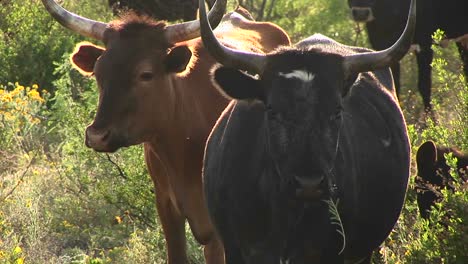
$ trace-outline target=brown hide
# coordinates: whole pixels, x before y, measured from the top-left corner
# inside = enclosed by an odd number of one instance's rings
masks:
[[[156,200],[158,212],[166,239],[168,259],[169,264],[188,263],[186,253],[185,220],[187,220],[196,239],[205,246],[206,263],[213,264],[224,263],[223,248],[214,232],[203,197],[201,171],[205,142],[217,118],[228,103],[227,99],[220,95],[210,80],[210,72],[215,63],[214,59],[204,50],[200,37],[182,43],[168,44],[162,37],[164,24],[134,17],[126,20],[114,22],[105,34],[105,50],[93,50],[88,46],[78,48],[72,59],[76,67],[83,71],[92,67],[100,90],[98,110],[94,122],[86,129],[86,145],[98,151],[111,152],[123,147],[143,143],[146,163],[156,190]],[[248,21],[235,14],[228,14],[216,31],[217,36],[226,46],[266,53],[281,45],[290,45],[289,37],[282,29],[270,23]],[[103,54],[96,60],[85,60],[96,56],[97,51]],[[80,50],[88,52],[83,54]]]

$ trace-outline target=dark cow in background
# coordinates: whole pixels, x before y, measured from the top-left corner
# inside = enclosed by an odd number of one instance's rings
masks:
[[[415,21],[415,3],[411,11],[407,29],[396,43],[387,50],[376,52],[363,48],[346,46],[322,35],[314,35],[291,47],[281,48],[267,55],[231,49],[220,44],[210,30],[202,0],[200,3],[201,35],[206,48],[224,65],[214,70],[214,81],[228,98],[234,99],[219,118],[207,142],[203,171],[205,195],[210,215],[225,247],[227,264],[332,263],[369,263],[372,251],[378,247],[390,233],[399,216],[405,199],[410,167],[410,147],[405,121],[398,103],[389,66],[403,57],[410,47]],[[333,217],[339,214],[340,221]]]
[[[446,188],[452,191],[455,190],[453,183],[454,180],[450,174],[450,168],[447,164],[444,154],[453,153],[453,157],[457,158],[457,172],[460,176],[462,182],[468,182],[468,154],[463,153],[457,149],[453,148],[438,146],[432,141],[427,141],[420,146],[417,152],[416,158],[418,173],[416,180],[417,201],[419,210],[421,217],[428,219],[430,215],[430,211],[432,206],[443,198],[442,189]]]
[[[130,9],[140,14],[148,15],[154,18],[171,21],[174,21],[182,19],[185,21],[193,20],[197,18],[198,0],[107,0],[108,4],[113,10],[114,14],[118,14],[123,11]],[[215,2],[215,0],[206,0],[207,5],[211,8]]]
[[[167,243],[168,264],[187,264],[185,225],[186,219],[196,240],[205,246],[205,259],[208,264],[224,264],[224,254],[222,246],[214,231],[203,197],[201,174],[205,142],[217,118],[228,102],[214,87],[209,76],[210,70],[215,63],[214,59],[206,52],[199,37],[199,22],[195,21],[181,24],[171,25],[144,17],[129,15],[108,24],[83,18],[64,10],[52,0],[42,0],[49,12],[66,27],[81,34],[104,42],[105,47],[99,47],[89,43],[79,44],[71,58],[75,67],[85,74],[95,76],[99,87],[99,102],[94,122],[86,128],[86,145],[99,152],[112,152],[122,147],[143,143],[146,163],[155,187],[157,209]],[[225,16],[215,34],[228,45],[265,54],[280,45],[290,45],[289,38],[283,30],[274,24],[250,21],[235,13]],[[218,0],[210,13],[211,22],[218,24],[224,13],[226,1]]]
[[[431,87],[432,83],[431,70],[431,64],[433,57],[433,52],[431,48],[432,42],[432,34],[439,28],[445,31],[447,39],[458,39],[457,45],[464,64],[464,73],[468,79],[468,34],[468,24],[467,20],[468,8],[468,1],[464,0],[427,0],[421,1],[418,5],[416,29],[413,43],[419,45],[416,54],[418,69],[418,88],[423,100],[424,106],[426,111],[431,111]],[[351,10],[353,19],[358,22],[366,22],[366,26],[371,46],[377,50],[385,49],[392,45],[400,35],[404,28],[406,17],[410,2],[410,0],[347,0]],[[400,66],[398,62],[391,66],[398,94],[400,86]]]

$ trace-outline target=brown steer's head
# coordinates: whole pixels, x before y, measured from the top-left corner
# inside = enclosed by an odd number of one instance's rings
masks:
[[[43,0],[44,4],[53,17],[66,27],[83,35],[102,41],[106,47],[100,47],[86,42],[78,44],[71,58],[73,65],[83,74],[88,76],[95,75],[99,89],[99,103],[94,122],[86,128],[86,145],[97,151],[112,152],[122,147],[138,144],[149,140],[155,133],[160,125],[167,124],[166,120],[171,118],[168,104],[175,98],[171,78],[174,74],[183,73],[187,68],[192,59],[192,50],[183,42],[199,36],[199,21],[194,21],[173,25],[168,25],[164,22],[153,20],[147,17],[140,17],[133,14],[128,14],[120,19],[107,24],[78,16],[62,8],[52,0]],[[216,25],[220,22],[226,6],[226,1],[217,1],[210,14],[210,18]]]
[[[79,44],[71,58],[73,65],[86,75],[95,75],[99,89],[99,103],[94,122],[86,128],[86,145],[97,151],[111,152],[121,147],[138,144],[149,140],[157,128],[156,124],[168,124],[165,119],[170,118],[168,104],[171,100],[172,90],[171,75],[185,71],[192,57],[192,53],[187,45],[175,45],[168,43],[163,37],[166,26],[163,22],[156,23],[136,17],[129,17],[110,23],[104,37],[105,49],[86,43]]]

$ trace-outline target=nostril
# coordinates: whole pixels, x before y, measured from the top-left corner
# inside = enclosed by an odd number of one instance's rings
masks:
[[[368,8],[352,8],[351,13],[355,21],[360,22],[367,22],[371,20],[371,10]]]
[[[85,142],[86,146],[93,149],[97,151],[110,151],[112,150],[110,146],[114,136],[111,129],[107,128],[103,129],[97,129],[93,126],[88,126],[85,132]]]
[[[86,131],[87,142],[88,142],[92,144],[101,144],[105,142],[109,139],[111,135],[111,131],[107,129],[108,130],[98,130],[93,127],[88,127]]]

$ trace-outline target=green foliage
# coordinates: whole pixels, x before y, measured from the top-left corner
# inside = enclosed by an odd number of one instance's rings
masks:
[[[357,39],[355,35],[356,25],[349,19],[348,8],[341,0],[323,0],[315,1],[312,6],[310,1],[303,0],[301,1],[279,1],[276,8],[279,18],[277,23],[285,28],[295,42],[316,33],[320,33],[343,43],[351,45],[363,45],[365,38]],[[296,19],[289,19],[293,17]]]
[[[379,259],[377,263],[422,263],[464,263],[468,260],[467,247],[467,235],[468,228],[466,221],[468,213],[468,196],[466,183],[461,184],[459,182],[456,187],[459,191],[453,192],[444,190],[444,200],[435,207],[431,212],[431,216],[429,221],[418,218],[416,205],[414,199],[408,199],[399,221],[394,231],[381,247],[379,253]]]
[[[52,93],[52,83],[55,78],[53,74],[55,68],[52,62],[59,61],[62,55],[67,52],[78,42],[84,38],[67,30],[60,25],[47,13],[39,0],[8,0],[4,3],[0,3],[0,83],[6,83],[12,80],[21,80],[22,84],[31,85],[35,83]],[[92,12],[100,12],[104,9],[97,4],[92,5],[88,2],[79,4],[80,11],[74,8],[78,6],[78,2],[74,1],[71,5],[65,5],[85,16]]]
[[[357,25],[349,19],[349,9],[345,0],[316,0],[312,2],[308,0],[243,0],[238,1],[250,11],[256,19],[260,20],[273,21],[285,29],[294,43],[315,33],[320,33],[343,43],[351,45],[366,45],[366,37],[365,32],[361,31],[362,25]]]

